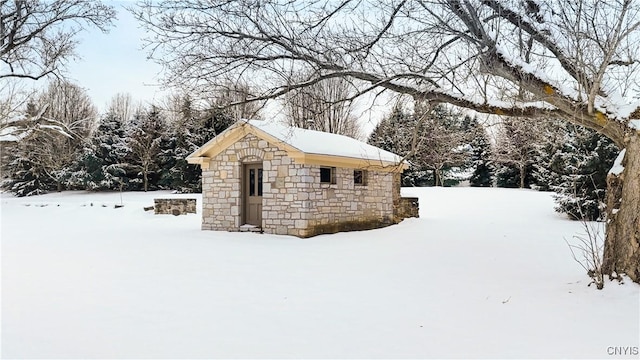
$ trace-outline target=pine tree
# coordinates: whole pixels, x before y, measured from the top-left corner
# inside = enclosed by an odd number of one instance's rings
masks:
[[[187,163],[186,157],[234,123],[233,119],[229,114],[227,110],[216,107],[203,111],[196,111],[193,107],[189,96],[184,96],[180,101],[179,115],[169,125],[169,133],[161,145],[162,150],[160,156],[162,172],[159,181],[159,185],[164,188],[169,188],[183,193],[198,192],[202,190],[200,166]]]
[[[402,186],[423,186],[434,185],[438,186],[451,185],[458,181],[455,175],[464,172],[470,153],[470,149],[462,118],[445,107],[440,106],[424,111],[418,107],[417,111],[413,113],[408,112],[397,105],[389,116],[381,121],[369,137],[369,143],[400,155],[407,156],[406,160],[410,162],[410,168],[402,174]]]
[[[617,147],[610,140],[590,129],[569,125],[567,129],[567,141],[553,154],[551,162],[551,170],[557,174],[558,184],[551,187],[558,194],[553,197],[557,203],[556,211],[567,214],[571,219],[601,220],[604,215],[603,208],[606,185],[606,177],[619,151]]]
[[[479,124],[476,118],[466,118],[467,123],[466,127],[471,134],[470,146],[472,150],[471,161],[471,166],[473,169],[473,173],[470,179],[470,185],[473,187],[490,187],[493,185],[494,173],[494,167],[491,161],[491,144],[487,134],[483,126]]]
[[[534,162],[532,172],[533,181],[535,189],[541,191],[553,191],[553,187],[560,184],[562,175],[558,171],[562,171],[562,166],[557,165],[558,159],[558,153],[562,152],[562,147],[573,140],[573,133],[568,130],[574,126],[560,120],[550,120],[543,126],[542,135],[539,141],[535,146]]]
[[[380,121],[369,136],[368,143],[388,151],[401,155],[407,155],[411,149],[413,133],[416,125],[415,118],[398,104],[388,116]],[[417,162],[413,161],[409,158],[408,160],[410,164],[409,168],[402,173],[401,180],[402,186],[426,186],[432,183],[431,173],[425,168],[420,166]]]
[[[125,159],[129,151],[126,141],[125,129],[126,127],[125,121],[112,112],[109,112],[99,120],[99,125],[92,138],[91,145],[84,148],[80,162],[86,173],[84,182],[86,190],[116,190],[125,189],[128,182],[125,169]]]
[[[33,155],[37,145],[37,135],[41,135],[32,130],[29,135],[18,142],[7,146],[3,145],[2,157],[3,163],[3,168],[6,178],[2,183],[2,188],[9,191],[16,196],[28,196],[41,194],[46,192],[55,188],[52,178],[47,175],[44,166]],[[37,106],[33,101],[29,101],[26,106],[25,114],[29,117],[33,117],[38,111]],[[29,125],[28,128],[36,128]]]
[[[15,147],[13,155],[7,166],[8,172],[8,179],[2,183],[3,188],[18,196],[30,196],[45,193],[55,188],[53,181],[46,173],[43,168],[38,162],[33,160],[28,154],[30,153],[30,144],[22,143]]]

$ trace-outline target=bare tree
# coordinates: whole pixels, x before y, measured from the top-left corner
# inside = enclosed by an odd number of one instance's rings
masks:
[[[153,174],[158,168],[158,161],[157,157],[161,150],[162,137],[166,135],[166,130],[165,123],[156,107],[152,107],[149,111],[138,113],[128,132],[128,143],[130,150],[131,161],[127,165],[137,170],[142,177],[143,183],[143,190],[148,192],[149,184],[149,175]]]
[[[4,81],[0,86],[0,119],[5,121],[17,113],[26,106],[26,103],[29,95],[23,84],[13,81]]]
[[[234,79],[261,84],[263,90],[250,100],[271,99],[330,78],[352,78],[362,83],[361,93],[382,89],[410,95],[433,103],[444,102],[483,113],[520,117],[524,122],[548,118],[559,118],[594,129],[608,137],[626,151],[621,161],[624,171],[610,175],[608,197],[609,218],[603,267],[606,274],[623,273],[640,283],[640,177],[634,175],[640,173],[640,104],[637,100],[640,51],[635,41],[640,35],[639,3],[631,0],[593,1],[492,1],[476,0],[390,1],[376,0],[327,2],[267,1],[229,1],[213,3],[199,0],[144,1],[134,13],[149,33],[148,43],[150,56],[165,66],[167,83],[196,89]],[[314,77],[301,82],[291,82],[291,75],[301,71],[313,73]],[[523,42],[532,50],[523,52]]]
[[[58,191],[63,190],[63,181],[66,175],[65,168],[71,166],[77,153],[87,141],[97,122],[97,110],[85,90],[72,83],[59,81],[54,81],[49,84],[48,88],[37,97],[36,108],[43,108],[45,105],[47,109],[42,117],[49,122],[57,125],[64,129],[64,133],[47,131],[41,133],[32,140],[36,143],[32,152],[33,156],[37,157],[47,175],[54,180]]]
[[[116,93],[111,99],[108,108],[107,112],[114,115],[124,123],[127,123],[131,121],[136,113],[141,112],[144,110],[141,103],[135,104],[130,93]]]
[[[445,170],[449,168],[462,168],[469,161],[471,153],[468,145],[471,139],[470,134],[464,132],[462,126],[462,115],[442,105],[437,106],[417,106],[415,115],[417,119],[416,125],[413,131],[417,139],[410,152],[414,153],[413,160],[433,172],[434,186],[444,186],[445,176]]]
[[[7,82],[21,79],[38,80],[47,77],[63,78],[63,71],[66,62],[75,56],[74,52],[78,33],[86,28],[94,27],[106,32],[115,17],[115,11],[112,7],[93,0],[63,0],[41,1],[17,0],[0,0],[0,65],[0,79]],[[64,130],[43,120],[38,116],[46,112],[44,108],[32,114],[27,114],[16,111],[6,117],[0,114],[0,133],[7,135],[0,138],[3,142],[8,139],[13,141],[23,139],[39,129],[55,130],[64,135]],[[3,84],[0,94],[7,99],[12,94],[5,91]],[[13,107],[22,102],[13,97]]]
[[[38,118],[39,124],[44,130],[54,126],[59,131],[37,131],[37,127],[27,123],[23,126],[33,129],[30,134],[15,145],[9,160],[14,163],[13,168],[8,171],[13,172],[15,177],[16,169],[23,167],[21,163],[28,162],[33,169],[21,169],[28,173],[37,173],[43,178],[41,182],[46,183],[45,177],[54,183],[56,191],[64,190],[65,181],[79,152],[88,140],[89,136],[97,121],[97,111],[91,100],[84,90],[78,86],[67,82],[59,81],[54,81],[49,84],[48,88],[40,93],[28,104],[28,108],[25,112],[28,119]],[[34,115],[37,109],[46,109],[41,113]]]
[[[540,123],[531,122],[517,118],[503,118],[501,122],[495,141],[495,150],[492,155],[491,160],[495,163],[513,166],[518,169],[519,177],[519,188],[525,188],[527,185],[527,170],[529,170],[536,160],[536,147],[541,141],[543,129],[541,128]]]
[[[214,87],[205,98],[206,109],[209,111],[213,110],[217,112],[221,112],[230,117],[233,121],[237,121],[241,119],[253,119],[259,117],[261,111],[265,104],[265,101],[247,101],[255,97],[253,88],[247,84],[239,83],[233,83],[225,82],[220,86]]]
[[[28,99],[33,95],[34,91],[27,91],[22,83],[15,81],[3,81],[0,85],[0,143],[8,143],[17,141],[29,135],[30,134],[28,125],[33,125],[32,119],[23,112],[27,105]]]
[[[352,113],[352,101],[348,99],[358,91],[349,82],[342,78],[333,78],[312,85],[308,87],[297,89],[288,93],[285,97],[289,124],[301,128],[309,128],[320,131],[344,135],[356,138],[361,136],[360,126]]]
[[[36,80],[51,75],[60,76],[65,62],[74,56],[74,49],[77,43],[76,35],[86,27],[95,27],[103,31],[107,30],[115,16],[115,10],[110,6],[105,5],[98,1],[88,0],[66,0],[44,1],[10,0],[1,0],[0,5],[0,62],[4,64],[0,73],[0,78],[26,78]]]

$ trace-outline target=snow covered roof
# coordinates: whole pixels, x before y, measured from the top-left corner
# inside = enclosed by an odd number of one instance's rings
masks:
[[[291,157],[299,163],[317,163],[323,161],[327,165],[333,165],[327,161],[340,161],[346,165],[348,163],[354,167],[362,168],[374,166],[379,167],[395,167],[400,171],[407,166],[400,156],[363,142],[346,136],[323,132],[293,127],[272,121],[258,120],[241,120],[217,136],[187,157],[189,163],[202,164],[205,158],[212,158],[233,143],[249,133],[253,134],[288,152]]]
[[[366,159],[371,160],[380,160],[390,162],[400,162],[402,158],[395,154],[347,136],[287,126],[278,123],[255,120],[250,120],[249,124],[306,153],[349,157]]]

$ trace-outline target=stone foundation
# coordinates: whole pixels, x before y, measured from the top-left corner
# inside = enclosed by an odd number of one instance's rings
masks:
[[[196,199],[188,199],[177,198],[173,199],[154,199],[154,214],[166,214],[179,215],[192,213],[196,213]]]
[[[347,221],[341,221],[330,223],[324,223],[309,227],[306,231],[303,237],[310,237],[323,234],[331,234],[339,232],[356,231],[368,230],[380,228],[395,224],[388,220],[383,220],[376,218],[372,219],[368,219]]]

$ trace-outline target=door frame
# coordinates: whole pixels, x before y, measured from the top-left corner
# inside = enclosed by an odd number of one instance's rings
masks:
[[[256,168],[263,169],[263,184],[262,188],[264,189],[264,176],[263,161],[256,161],[254,162],[248,162],[242,163],[241,190],[241,200],[242,204],[241,219],[241,225],[247,224],[248,213],[249,209],[249,183],[248,178],[249,168],[253,167]],[[260,224],[255,226],[262,228],[262,223],[263,219],[262,214],[262,207],[261,205],[260,218]],[[262,203],[264,201],[261,199]]]

